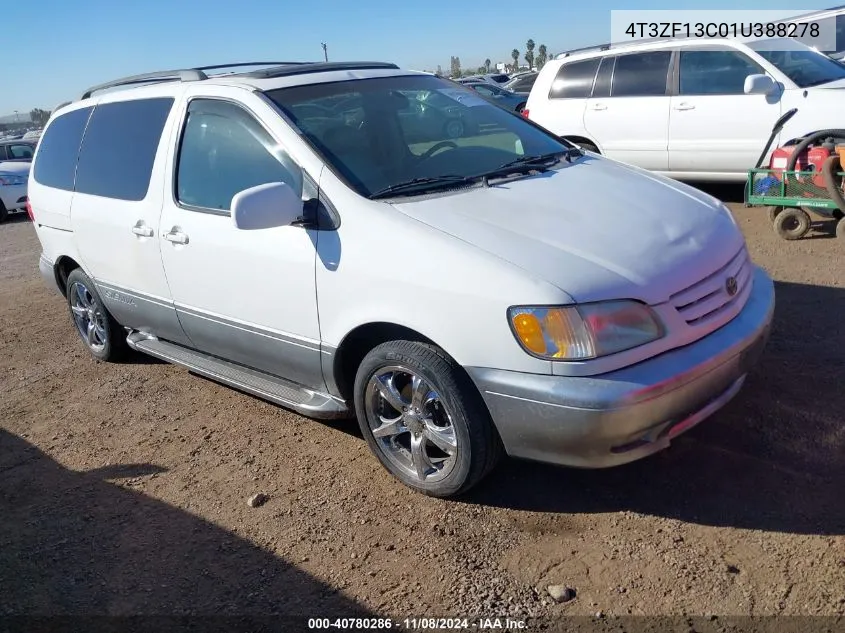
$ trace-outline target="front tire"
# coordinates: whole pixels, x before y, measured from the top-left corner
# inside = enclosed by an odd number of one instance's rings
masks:
[[[110,362],[119,360],[124,357],[128,349],[124,330],[108,312],[92,281],[81,269],[77,268],[67,276],[67,298],[71,319],[83,343],[95,359]]]
[[[0,201],[0,223],[2,223],[6,220],[8,213],[8,212],[3,203],[1,199]]]
[[[390,341],[376,347],[367,354],[357,372],[354,389],[355,408],[361,431],[371,450],[386,469],[406,486],[430,496],[449,497],[465,492],[482,480],[497,465],[502,453],[501,443],[483,400],[461,367],[438,347],[413,341]]]
[[[464,135],[465,129],[464,123],[459,119],[452,119],[445,124],[444,131],[445,136],[450,139],[456,139],[461,137]]]

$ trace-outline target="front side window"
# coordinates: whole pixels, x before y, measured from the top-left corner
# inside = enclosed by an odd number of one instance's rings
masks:
[[[414,179],[471,178],[523,157],[567,151],[568,146],[522,118],[492,104],[470,89],[434,76],[410,75],[305,85],[273,90],[266,93],[296,126],[310,145],[349,186],[362,195],[370,197],[385,189]]]
[[[744,94],[745,79],[751,74],[765,74],[764,70],[744,54],[733,50],[681,50],[680,55],[679,80],[679,95],[739,95]]]
[[[662,96],[666,95],[667,82],[672,53],[667,50],[621,55],[617,58],[612,81],[611,97],[621,97]]]
[[[470,87],[480,94],[481,94],[487,97],[492,97],[496,95],[496,93],[492,87],[481,85],[471,85]]]
[[[163,129],[174,102],[174,98],[153,98],[102,104],[96,107],[90,119],[79,154],[76,179],[76,192],[127,201],[139,201],[145,199],[149,188],[152,171]]]
[[[834,60],[829,57],[806,46],[795,40],[782,39],[762,40],[749,45],[751,49],[777,68],[800,88],[806,88],[845,79],[845,65]]]
[[[38,184],[73,192],[78,155],[84,131],[93,107],[85,107],[57,116],[48,126],[40,142],[38,157],[33,168],[33,177]]]
[[[561,66],[553,83],[549,97],[555,99],[589,98],[591,93],[597,70],[601,61],[600,57],[581,61],[570,62]]]
[[[33,147],[29,145],[9,145],[8,147],[10,158],[15,159],[31,159],[34,154]]]
[[[299,196],[302,191],[302,174],[300,169],[265,129],[247,112],[238,106],[227,102],[198,98],[190,103],[180,145],[176,179],[176,198],[181,204],[191,207],[229,212],[233,198],[238,192],[263,184],[283,182],[291,186]]]

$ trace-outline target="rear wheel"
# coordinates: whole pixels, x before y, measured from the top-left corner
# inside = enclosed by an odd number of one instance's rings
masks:
[[[770,222],[774,223],[777,216],[783,211],[784,207],[780,206],[768,206],[767,209],[767,214]]]
[[[435,346],[412,341],[391,341],[378,346],[369,352],[358,369],[354,388],[356,412],[361,430],[371,450],[390,473],[410,488],[431,496],[448,497],[465,492],[484,478],[497,463],[502,453],[501,444],[483,400],[460,366],[440,349]]]
[[[796,240],[802,238],[809,231],[810,225],[810,217],[804,210],[795,208],[788,208],[780,212],[776,217],[774,223],[774,227],[777,234],[784,239],[789,240]]]
[[[6,220],[8,213],[6,208],[1,199],[0,201],[0,223],[4,222]]]
[[[92,281],[81,269],[77,268],[67,276],[67,300],[72,320],[82,341],[90,352],[96,359],[104,361],[116,361],[123,357],[128,349],[125,337],[125,331],[107,311]]]

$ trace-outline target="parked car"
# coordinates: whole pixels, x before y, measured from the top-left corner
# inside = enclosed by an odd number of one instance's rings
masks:
[[[473,90],[486,100],[505,109],[517,112],[521,112],[525,106],[527,97],[513,93],[497,86],[483,82],[474,82],[463,84],[467,87]]]
[[[35,151],[36,143],[26,140],[17,140],[15,141],[0,141],[0,161],[31,161]]]
[[[498,85],[504,84],[506,82],[510,79],[510,75],[503,73],[489,73],[491,74],[476,75],[460,78],[456,80],[460,83],[468,83],[481,81],[487,83]]]
[[[27,201],[27,181],[30,169],[30,162],[5,161],[0,163],[0,224],[6,219],[9,213],[13,213],[25,210]]]
[[[53,113],[35,155],[29,186],[32,218],[42,247],[39,266],[45,281],[63,297],[80,340],[95,359],[114,361],[130,347],[315,418],[357,417],[363,436],[384,467],[404,484],[429,495],[450,496],[469,489],[491,471],[502,454],[579,467],[608,467],[648,456],[719,409],[737,393],[768,337],[774,302],[772,279],[750,261],[742,233],[724,204],[699,191],[589,153],[443,79],[386,64],[349,62],[283,65],[219,77],[191,68],[169,76],[160,73],[110,82]],[[451,137],[431,118],[433,143],[409,143],[401,129],[400,114],[411,97],[438,94],[496,133]],[[361,103],[360,110],[328,105]]]
[[[529,95],[539,73],[537,70],[532,72],[521,73],[518,75],[513,77],[507,82],[502,85],[503,88],[510,91],[527,97]]]
[[[736,40],[704,41],[690,38],[600,47],[564,54],[544,66],[530,94],[524,114],[553,133],[606,156],[679,179],[744,182],[748,168],[754,167],[777,118],[795,106],[799,111],[782,130],[773,148],[818,129],[841,127],[845,66],[795,40],[783,38],[743,42]]]

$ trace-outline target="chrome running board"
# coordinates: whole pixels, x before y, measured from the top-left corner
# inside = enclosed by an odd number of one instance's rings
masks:
[[[127,342],[130,348],[171,363],[180,365],[202,376],[290,409],[305,416],[318,419],[334,419],[348,417],[351,413],[344,402],[327,394],[308,389],[279,377],[218,358],[199,351],[156,338],[146,333],[134,331],[127,336]]]

